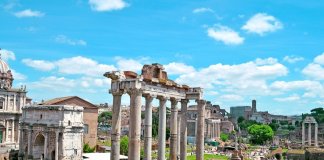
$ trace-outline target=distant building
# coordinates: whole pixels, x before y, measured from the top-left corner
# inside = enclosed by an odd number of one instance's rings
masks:
[[[98,107],[93,104],[79,97],[75,96],[69,96],[67,97],[62,97],[56,98],[40,103],[40,105],[64,105],[81,106],[85,109],[83,111],[84,131],[84,143],[88,143],[91,147],[95,147],[96,146],[97,138],[98,118]]]
[[[20,88],[12,88],[14,78],[10,69],[6,62],[2,60],[0,54],[0,141],[1,145],[10,146],[14,146],[20,143],[18,138],[19,132],[19,120],[21,116],[22,112],[21,108],[27,104],[31,104],[31,100],[27,96],[27,91],[25,86],[21,86]]]
[[[103,103],[105,104],[101,104],[97,106],[98,108],[98,115],[99,115],[104,112],[107,112],[112,111],[112,107],[109,106],[108,103]]]
[[[20,131],[19,156],[22,159],[37,159],[58,160],[62,160],[73,159],[78,160],[82,159],[83,145],[82,138],[83,140],[83,130],[84,126],[83,121],[83,107],[78,106],[60,105],[34,105],[32,106],[27,106],[22,108],[23,111],[20,126],[21,133]]]
[[[230,113],[231,119],[233,123],[237,123],[237,119],[240,117],[243,117],[244,119],[248,119],[250,118],[252,114],[252,110],[251,106],[233,106],[235,107],[230,107]]]

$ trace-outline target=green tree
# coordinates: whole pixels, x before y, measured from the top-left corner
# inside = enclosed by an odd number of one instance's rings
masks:
[[[268,125],[261,125],[255,124],[249,127],[248,128],[248,132],[251,136],[251,139],[250,139],[253,144],[263,144],[267,141],[272,139],[274,135],[274,133],[270,126]]]
[[[274,132],[277,131],[280,125],[276,123],[270,123],[269,125]]]
[[[287,129],[291,131],[295,129],[296,128],[292,125],[289,125]]]
[[[127,136],[123,136],[120,141],[120,154],[124,155],[128,155],[128,141],[129,141]]]
[[[112,120],[112,112],[102,112],[98,117],[98,122],[102,124],[107,124],[108,120]]]
[[[221,133],[220,135],[220,139],[224,142],[225,142],[229,139],[229,135],[225,133]]]
[[[94,152],[96,148],[95,147],[91,148],[88,143],[87,143],[83,145],[83,152],[86,153],[93,153]]]
[[[243,122],[245,120],[244,117],[240,116],[237,120],[238,125],[239,124]]]

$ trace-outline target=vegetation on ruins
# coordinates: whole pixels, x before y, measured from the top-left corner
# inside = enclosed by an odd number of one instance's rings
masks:
[[[128,155],[128,143],[129,139],[128,141],[128,136],[123,136],[120,140],[120,154],[123,155]]]
[[[153,138],[157,138],[158,134],[159,124],[159,112],[157,111],[158,112],[153,112],[152,115],[152,136]],[[166,130],[166,139],[167,141],[170,137],[170,128],[167,127]],[[170,116],[170,108],[167,108],[167,116]]]
[[[96,148],[95,147],[91,148],[93,147],[89,147],[91,146],[87,143],[83,145],[83,153],[93,153],[94,152]]]
[[[248,133],[249,133],[251,137],[250,141],[254,144],[263,144],[267,141],[272,139],[274,135],[274,133],[270,126],[269,125],[265,125],[261,124],[262,125],[257,124],[251,125],[253,126],[248,127]]]
[[[229,135],[225,133],[221,133],[220,135],[220,139],[224,142],[225,142],[229,139]]]
[[[107,121],[108,122],[110,120],[112,120],[112,112],[102,112],[98,117],[98,122],[99,124],[103,124],[108,125]]]

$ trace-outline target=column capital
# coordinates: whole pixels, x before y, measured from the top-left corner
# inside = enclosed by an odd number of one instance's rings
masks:
[[[172,105],[176,106],[180,100],[175,98],[170,98],[171,104]]]
[[[153,101],[154,97],[155,98],[157,97],[155,95],[147,94],[143,94],[143,96],[145,99],[145,100],[150,102]]]
[[[181,103],[183,104],[184,103],[188,103],[190,101],[187,99],[181,99]]]
[[[111,94],[114,96],[121,96],[125,93],[124,90],[117,90],[115,91],[111,91]]]
[[[158,99],[163,102],[167,102],[165,101],[169,100],[169,97],[163,96],[157,96],[157,100]]]
[[[130,96],[137,96],[143,93],[144,92],[140,89],[134,88],[130,88],[132,89],[128,89],[127,92]]]
[[[198,105],[205,105],[206,104],[206,100],[200,99],[199,100],[197,99],[196,101]]]

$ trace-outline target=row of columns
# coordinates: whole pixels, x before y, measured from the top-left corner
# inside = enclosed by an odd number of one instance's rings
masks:
[[[311,146],[312,144],[312,125],[313,123],[302,123],[302,144],[304,147],[305,143],[305,124],[309,124],[307,125],[308,129],[308,145]],[[315,129],[315,133],[314,135],[315,137],[314,146],[318,146],[318,124],[316,123],[314,123]]]
[[[207,133],[209,139],[213,139],[221,137],[220,136],[220,123],[214,122],[210,122],[212,123],[207,123],[207,131],[208,135]]]
[[[32,127],[29,127],[27,130],[22,128],[22,126],[20,126],[19,131],[20,129],[19,137],[21,142],[22,142],[25,140],[24,133],[25,130],[28,131],[27,137],[28,135],[27,148],[27,153],[28,159],[33,159],[33,141],[32,137],[33,131]],[[50,158],[49,156],[50,154],[48,153],[49,135],[48,131],[45,131],[43,135],[44,137],[44,159],[46,160]],[[59,146],[59,131],[55,131],[55,160],[58,160]],[[19,156],[20,160],[21,160],[25,159],[23,158],[25,153],[24,152],[24,145],[19,145]],[[22,144],[24,143],[20,143]]]
[[[144,160],[152,160],[152,153],[151,149],[152,143],[152,102],[154,98],[159,99],[159,107],[158,152],[158,160],[165,160],[166,136],[166,103],[169,98],[162,96],[158,96],[156,97],[147,94],[143,95],[142,91],[138,89],[132,89],[127,92],[130,96],[130,105],[129,144],[128,157],[134,160],[140,160],[140,142],[141,120],[141,102],[142,96],[145,96],[145,119],[144,124],[145,128],[144,133]],[[181,117],[178,121],[178,112],[177,105],[180,100],[171,97],[171,109],[170,130],[171,134],[170,141],[170,160],[177,160],[179,155],[181,160],[186,160],[187,152],[187,117],[186,115],[187,111],[188,99],[181,99]],[[121,103],[121,99],[124,92],[120,91],[118,92],[113,92],[113,105],[112,126],[111,141],[112,139],[111,160],[119,160],[120,154],[120,141],[121,109],[120,111]],[[204,116],[206,100],[197,100],[198,106],[198,128],[196,142],[197,140],[196,160],[203,160],[204,148]],[[181,135],[178,134],[180,130]]]
[[[13,119],[9,119],[11,120],[5,120],[5,135],[3,141],[3,143],[10,142],[14,143],[15,141],[15,120]],[[9,140],[9,128],[11,128],[10,135],[11,133],[11,137]]]

